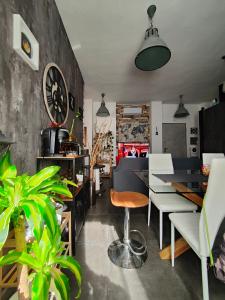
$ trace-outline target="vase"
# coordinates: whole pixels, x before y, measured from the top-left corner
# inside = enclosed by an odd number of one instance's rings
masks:
[[[91,178],[89,182],[90,184],[90,190],[89,188],[90,196],[90,207],[91,207],[96,204],[96,196],[95,187],[95,183]]]

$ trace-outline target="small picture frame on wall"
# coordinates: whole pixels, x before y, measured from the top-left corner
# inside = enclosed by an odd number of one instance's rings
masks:
[[[19,14],[13,14],[13,48],[20,56],[32,69],[37,71],[39,68],[39,44],[38,42],[22,18]]]
[[[192,134],[197,135],[198,133],[198,128],[196,127],[191,127],[190,130],[190,134]]]

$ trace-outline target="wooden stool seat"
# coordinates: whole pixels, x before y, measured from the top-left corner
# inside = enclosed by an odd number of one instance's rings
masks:
[[[149,200],[148,197],[143,194],[136,192],[131,192],[127,191],[123,192],[118,192],[112,189],[111,190],[111,201],[114,206],[128,208],[138,208],[146,206],[149,204]]]

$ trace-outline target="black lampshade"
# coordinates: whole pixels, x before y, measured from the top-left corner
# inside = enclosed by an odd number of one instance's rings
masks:
[[[151,28],[146,34],[145,41],[144,39],[143,45],[139,51],[135,59],[135,64],[137,68],[142,70],[145,71],[152,71],[162,67],[164,65],[169,61],[171,56],[171,52],[164,41],[159,37],[157,28]]]
[[[188,110],[185,108],[183,103],[182,102],[182,95],[180,95],[180,102],[178,108],[175,113],[174,116],[176,118],[180,118],[187,117],[189,114]]]
[[[105,94],[103,93],[101,94],[102,98],[102,101],[100,107],[97,112],[96,115],[97,116],[102,117],[106,117],[110,116],[110,114],[107,108],[106,109],[104,98]]]
[[[158,29],[153,27],[152,20],[153,17],[156,10],[156,6],[155,5],[151,5],[148,9],[148,14],[151,21],[151,27],[146,30],[144,42],[135,59],[135,64],[138,69],[145,71],[152,71],[162,67],[164,65],[170,60],[171,56],[171,52],[170,50],[164,41],[160,38],[158,33]]]

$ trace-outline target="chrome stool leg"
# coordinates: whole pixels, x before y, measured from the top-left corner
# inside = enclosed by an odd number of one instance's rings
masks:
[[[136,230],[130,231],[130,212],[129,208],[125,208],[124,229],[124,236],[123,241],[119,240],[117,240],[111,243],[108,249],[108,255],[110,259],[114,264],[123,268],[131,269],[136,268],[140,268],[146,260],[147,258],[147,251],[146,242],[143,236],[140,232]],[[133,239],[130,239],[130,232],[135,232],[139,234],[143,240],[144,245],[143,245],[139,242]]]

